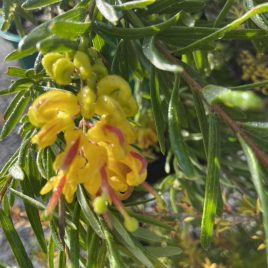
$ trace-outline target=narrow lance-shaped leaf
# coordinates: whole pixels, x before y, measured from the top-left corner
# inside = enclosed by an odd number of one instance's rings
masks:
[[[254,16],[251,19],[254,23],[262,29],[266,31],[268,31],[268,19],[264,16],[266,15],[258,14]],[[254,8],[255,7],[254,2],[253,0],[244,0],[245,5],[249,10]]]
[[[30,50],[28,51],[35,52],[36,50],[36,45],[37,43],[45,38],[47,38],[52,35],[52,34],[48,28],[51,22],[51,21],[48,21],[47,21],[36,27],[27,35],[20,41],[19,45],[19,49],[22,53],[26,50]],[[63,14],[56,17],[52,20],[52,22],[54,22],[60,20],[64,20],[81,21],[85,16],[85,10],[82,8],[75,8],[71,10],[70,10]],[[11,60],[10,57],[9,55],[9,60]],[[13,58],[14,60],[14,55]]]
[[[112,223],[115,229],[118,233],[122,239],[122,242],[127,245],[125,246],[130,249],[131,253],[144,265],[147,267],[153,267],[153,265],[141,248],[136,245],[133,239],[120,222],[115,215],[111,214],[111,217]]]
[[[108,230],[103,226],[104,227],[103,230],[104,236],[107,243],[109,254],[109,258],[110,266],[108,267],[115,268],[124,268],[125,266],[122,260],[122,257],[120,256],[118,248],[117,248],[112,236]]]
[[[189,153],[187,147],[187,146],[184,141],[181,132],[181,121],[179,111],[177,107],[178,103],[177,101],[178,97],[179,78],[176,75],[174,86],[169,105],[168,118],[168,122],[169,136],[171,148],[175,155],[182,170],[188,178],[190,178],[194,177],[194,169],[190,159]]]
[[[257,193],[260,200],[261,209],[263,217],[263,223],[265,232],[266,258],[266,262],[268,265],[268,206],[267,208],[268,200],[267,193],[264,185],[262,176],[261,175],[261,169],[258,162],[256,157],[251,149],[240,135],[238,135],[239,140],[243,150],[246,156],[253,183],[255,187]]]
[[[113,23],[119,20],[122,14],[115,10],[114,7],[103,0],[96,0],[96,3],[97,7],[103,16],[109,21]]]
[[[131,28],[123,28],[112,26],[112,25],[100,22],[92,22],[92,26],[94,30],[102,32],[110,36],[116,36],[122,38],[134,39],[148,37],[162,32],[178,22],[181,13],[179,12],[169,19],[161,23],[143,27]]]
[[[180,49],[179,48],[179,52],[181,52],[192,51],[201,47],[205,45],[209,44],[209,42],[222,38],[226,32],[227,32],[235,28],[236,28],[249,19],[254,16],[268,11],[268,4],[264,3],[256,6],[247,12],[242,16],[217,31],[216,32],[209,35],[194,42],[187,46]]]
[[[0,221],[2,228],[13,252],[17,262],[18,262],[19,267],[24,268],[29,268],[33,267],[33,265],[30,259],[25,250],[25,248],[21,241],[19,236],[14,227],[9,215],[7,215],[0,207]]]
[[[114,5],[115,10],[116,9],[123,10],[140,9],[144,8],[154,3],[157,0],[133,0],[135,1],[131,1],[117,5]]]
[[[41,53],[45,54],[49,52],[71,52],[77,50],[78,46],[77,42],[70,40],[66,39],[62,39],[55,36],[51,36],[37,43],[37,48]]]
[[[215,85],[208,85],[202,89],[203,94],[205,98],[209,104],[221,103],[228,107],[233,108],[239,108],[243,110],[259,110],[263,108],[264,107],[264,103],[262,99],[253,92],[251,91],[233,91],[227,88]]]
[[[155,46],[154,41],[155,43],[155,37],[150,37],[152,38],[145,38],[143,42],[143,50],[144,54],[149,61],[157,68],[165,71],[176,72],[182,72],[183,70],[183,68],[178,64],[173,64],[168,61],[158,50]]]
[[[155,75],[155,70],[153,66],[151,66],[150,90],[152,108],[155,121],[157,135],[160,146],[161,151],[164,155],[166,150],[165,145],[165,130],[166,126],[165,122],[161,105],[160,92],[160,90],[158,80],[156,76]]]
[[[79,203],[81,207],[81,209],[85,216],[87,221],[91,226],[92,228],[100,238],[104,238],[102,228],[99,221],[96,217],[94,213],[91,209],[88,204],[87,199],[85,195],[81,186],[78,186],[77,194],[77,198]]]
[[[71,260],[72,268],[79,268],[80,249],[79,242],[79,227],[80,211],[80,207],[78,203],[76,203],[74,210],[72,220],[73,218],[73,221],[76,225],[77,226],[77,230],[70,230],[70,246]]]
[[[29,92],[26,92],[18,101],[12,112],[6,120],[5,124],[4,125],[0,136],[0,140],[2,140],[10,134],[10,133],[14,128],[20,119],[30,99],[30,97]]]
[[[212,237],[214,221],[217,210],[219,191],[219,175],[220,171],[219,160],[220,154],[219,150],[220,146],[220,140],[218,131],[217,120],[215,113],[210,113],[209,118],[209,142],[208,147],[209,145],[208,156],[207,173],[205,187],[205,196],[204,200],[202,220],[201,227],[201,244],[204,249],[208,249],[210,245]]]
[[[74,39],[84,34],[90,29],[91,23],[89,22],[77,22],[65,20],[63,21],[56,21],[52,23],[49,27],[52,32],[53,33],[58,36],[62,38],[70,39]]]
[[[22,8],[26,9],[27,10],[31,10],[40,8],[44,7],[60,2],[60,0],[27,0],[22,4]]]

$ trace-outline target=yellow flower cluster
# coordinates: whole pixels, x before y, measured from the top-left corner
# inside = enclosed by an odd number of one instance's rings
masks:
[[[80,92],[76,95],[64,90],[57,89],[48,91],[37,98],[29,108],[28,116],[31,123],[40,130],[32,139],[32,143],[37,144],[38,148],[42,149],[53,144],[56,140],[59,133],[64,133],[65,146],[64,151],[57,155],[53,165],[56,176],[52,177],[41,190],[41,194],[45,194],[54,189],[54,194],[49,205],[49,210],[53,209],[60,194],[63,194],[67,202],[72,202],[78,185],[81,183],[94,200],[95,211],[99,213],[105,213],[106,203],[113,203],[124,217],[129,230],[133,230],[138,226],[127,214],[120,200],[128,198],[132,192],[134,187],[140,185],[145,181],[147,173],[147,162],[131,145],[136,141],[136,135],[133,127],[127,118],[135,115],[138,109],[137,103],[131,94],[130,86],[124,79],[116,75],[108,75],[102,62],[98,58],[92,63],[92,58],[84,52],[78,50],[73,58],[57,53],[50,53],[44,56],[42,63],[47,73],[57,84],[64,85],[71,83],[73,77],[78,75],[83,82]],[[77,127],[74,119],[82,118]]]

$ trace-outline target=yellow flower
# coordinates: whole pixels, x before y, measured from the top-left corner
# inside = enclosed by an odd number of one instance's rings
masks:
[[[127,117],[128,116],[133,116],[136,114],[138,110],[138,106],[131,94],[131,89],[129,85],[122,77],[115,75],[107,75],[98,82],[97,87],[97,92],[98,96],[107,95],[115,99],[120,105],[124,111]]]
[[[44,148],[54,143],[59,133],[66,130],[66,129],[74,127],[74,123],[70,116],[63,112],[58,112],[57,116],[56,118],[51,120],[46,123],[36,135],[32,137],[31,142],[38,145],[39,150]]]
[[[151,128],[144,128],[142,127],[137,129],[137,144],[140,148],[145,149],[149,148],[152,145],[156,144],[158,140],[157,141],[157,136],[155,130]]]
[[[147,163],[145,159],[139,154],[133,150],[128,153],[128,154],[121,162],[125,164],[129,169],[129,172],[127,172],[126,177],[126,181],[129,186],[137,186],[145,181],[147,174]]]
[[[101,142],[104,146],[110,147],[114,155],[119,159],[123,158],[128,151],[129,147],[127,146],[133,142],[134,142],[135,138],[134,130],[128,121],[124,118],[119,116],[113,115],[109,115],[107,116],[103,116],[100,121],[97,122],[94,127],[90,128],[88,132],[88,137],[93,141],[99,143]]]
[[[28,116],[31,123],[36,127],[41,127],[49,121],[56,117],[59,112],[64,112],[71,117],[79,113],[80,109],[77,97],[71,93],[63,90],[52,90],[43,94],[36,99],[30,107],[28,112]]]
[[[86,135],[80,130],[76,130],[68,129],[65,133],[66,149],[57,156],[54,162],[53,167],[55,171],[58,175],[50,179],[40,192],[44,194],[56,188],[60,178],[64,175],[66,181],[62,191],[67,202],[72,202],[74,194],[76,191],[78,184],[83,184],[89,193],[94,196],[98,191],[101,185],[100,174],[100,169],[106,164],[107,158],[106,150],[98,145],[90,143]],[[74,152],[72,153],[73,143],[79,139],[79,144]]]

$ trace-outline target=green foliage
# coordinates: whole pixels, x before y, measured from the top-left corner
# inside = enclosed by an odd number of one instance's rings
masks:
[[[250,62],[246,62],[246,68],[253,71],[250,78],[244,78],[238,56],[241,51],[248,50],[255,56],[267,54],[268,26],[268,4],[255,1],[215,0],[137,0],[133,1],[93,0],[74,1],[40,0],[3,0],[2,13],[3,23],[1,29],[6,32],[14,25],[21,38],[17,49],[5,57],[7,61],[18,60],[38,52],[36,63],[33,69],[26,70],[15,67],[8,68],[7,75],[18,78],[8,87],[0,90],[0,96],[15,95],[3,115],[4,121],[0,136],[2,143],[18,125],[22,141],[20,147],[2,166],[0,173],[0,223],[9,244],[20,267],[33,267],[32,260],[27,253],[11,219],[15,198],[22,201],[32,230],[45,257],[42,264],[50,267],[265,267],[264,244],[266,248],[266,259],[268,264],[268,231],[267,188],[268,146],[267,97],[256,90],[267,86],[268,82],[256,76]],[[124,226],[122,217],[104,198],[100,215],[96,214],[90,198],[81,185],[77,189],[74,201],[68,205],[61,199],[58,211],[54,210],[49,220],[44,213],[50,196],[40,196],[40,190],[50,178],[54,176],[53,162],[64,146],[63,136],[58,135],[57,140],[50,148],[39,150],[30,142],[36,131],[25,114],[28,106],[40,95],[53,89],[63,89],[76,94],[84,85],[76,73],[69,85],[60,86],[46,74],[41,63],[44,53],[59,52],[70,58],[78,50],[101,56],[109,73],[120,75],[130,82],[135,97],[139,104],[139,112],[132,120],[137,129],[145,127],[152,134],[141,138],[142,142],[151,142],[147,148],[142,148],[138,142],[135,146],[149,160],[148,179],[158,194],[152,198],[141,189],[135,189],[131,197],[124,202],[129,215],[139,221],[139,228],[131,233]],[[35,16],[40,10],[46,14],[50,11],[50,19]],[[32,27],[28,33],[23,24],[26,20]],[[50,235],[45,234],[43,228],[49,223]],[[157,136],[158,142],[151,141],[153,136]],[[161,197],[166,205],[161,209]]]

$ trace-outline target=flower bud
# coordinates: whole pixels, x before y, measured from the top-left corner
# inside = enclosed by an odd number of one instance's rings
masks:
[[[86,86],[81,89],[78,95],[79,105],[80,103],[81,109],[81,113],[84,118],[89,119],[94,113],[95,102],[96,96],[94,92],[89,88],[91,87]]]
[[[76,68],[79,69],[81,79],[84,80],[85,80],[89,78],[92,72],[92,69],[89,57],[88,58],[87,54],[81,51],[77,51],[74,57],[73,63]]]
[[[103,196],[99,196],[95,198],[93,202],[93,206],[95,213],[100,215],[104,214],[107,210],[106,202],[104,197]]]
[[[131,217],[130,218],[129,216],[125,218],[124,225],[126,229],[130,232],[134,232],[138,229],[139,225],[138,221],[135,218]]]

